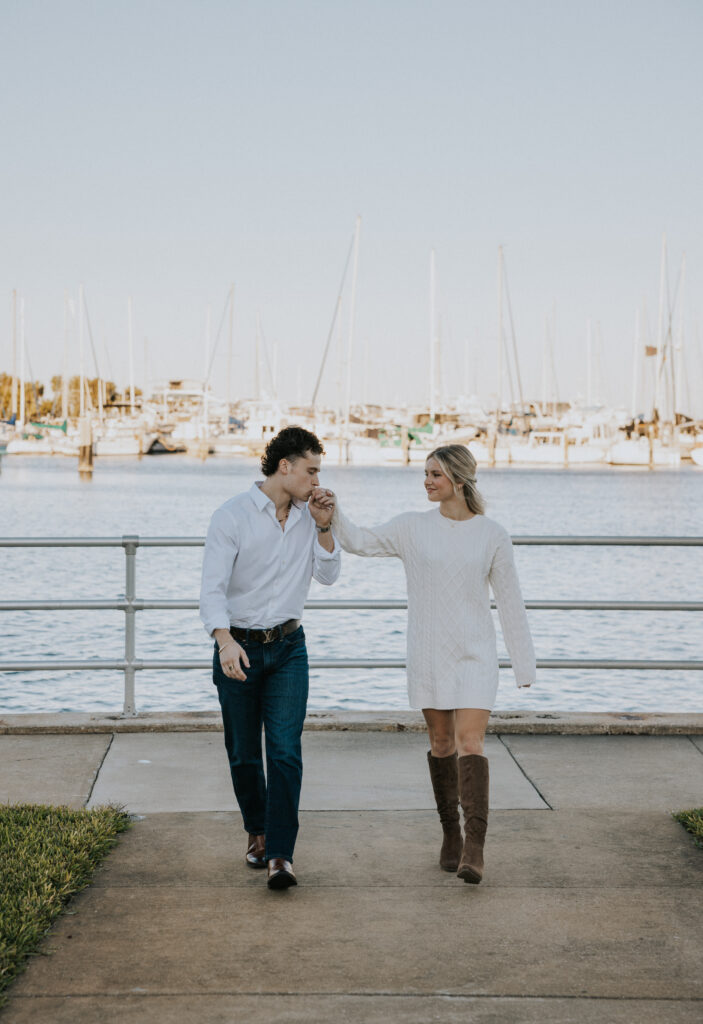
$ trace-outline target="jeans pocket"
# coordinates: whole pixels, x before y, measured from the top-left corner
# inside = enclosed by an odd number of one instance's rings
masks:
[[[286,644],[290,646],[295,646],[305,640],[305,636],[302,624],[295,631],[290,634],[286,635],[283,639]]]

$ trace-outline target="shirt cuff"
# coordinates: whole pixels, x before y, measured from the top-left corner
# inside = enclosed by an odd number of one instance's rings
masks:
[[[216,629],[225,629],[229,631],[230,627],[229,623],[224,623],[220,621],[212,623],[204,623],[204,628],[210,637],[212,638],[213,634]]]
[[[319,543],[319,539],[316,536],[315,547],[315,557],[322,560],[329,560],[339,558],[341,549],[333,532],[332,537],[334,544],[333,550],[331,552],[326,549]]]

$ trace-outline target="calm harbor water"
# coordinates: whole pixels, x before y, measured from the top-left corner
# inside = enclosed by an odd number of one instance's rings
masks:
[[[74,459],[5,457],[0,472],[0,536],[204,535],[213,509],[261,476],[255,461],[212,458],[205,463],[182,455],[157,458],[99,460],[91,481],[80,480]],[[571,469],[481,469],[478,478],[490,514],[514,534],[700,534],[703,524],[703,471],[695,467],[651,472],[605,468]],[[108,672],[84,673],[51,671],[52,658],[120,658],[123,654],[123,612],[0,612],[0,659],[46,659],[46,672],[0,674],[0,713],[39,711],[116,711],[122,707],[122,675]],[[703,548],[532,548],[520,547],[516,556],[525,598],[562,599],[700,600],[703,596]],[[697,659],[703,648],[703,616],[693,612],[529,612],[538,658]],[[537,687],[518,692],[509,671],[502,672],[497,708],[544,710],[700,711],[703,704],[702,673],[573,671],[540,671]],[[0,549],[1,592],[4,599],[117,598],[124,590],[124,554],[118,549]],[[403,657],[406,612],[309,611],[304,622],[312,657]],[[420,467],[324,467],[321,482],[336,490],[346,511],[361,524],[377,523],[404,509],[427,509]],[[311,710],[407,708],[404,673],[328,670],[311,674]],[[207,659],[212,648],[195,611],[138,613],[137,656],[142,658]],[[139,550],[137,557],[137,594],[143,598],[197,598],[202,548]],[[207,672],[138,672],[137,705],[140,710],[215,709],[218,701]],[[313,584],[310,597],[404,598],[403,568],[396,559],[363,559],[344,555],[341,580],[332,589]],[[506,654],[496,619],[499,653]]]

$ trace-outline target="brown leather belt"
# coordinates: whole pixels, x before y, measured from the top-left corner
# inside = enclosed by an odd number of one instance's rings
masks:
[[[235,640],[240,641],[252,641],[265,644],[270,643],[292,633],[299,628],[302,620],[294,619],[290,619],[283,623],[266,629],[252,629],[230,626],[230,633]]]

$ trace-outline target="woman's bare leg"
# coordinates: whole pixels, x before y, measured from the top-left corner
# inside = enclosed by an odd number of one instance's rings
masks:
[[[455,730],[455,712],[451,710],[442,710],[426,708],[423,712],[428,730],[431,752],[434,757],[449,757],[456,751]]]
[[[483,750],[485,734],[490,715],[489,711],[481,709],[462,708],[450,713],[455,716],[455,741],[457,752],[460,757],[472,754],[483,755]]]

